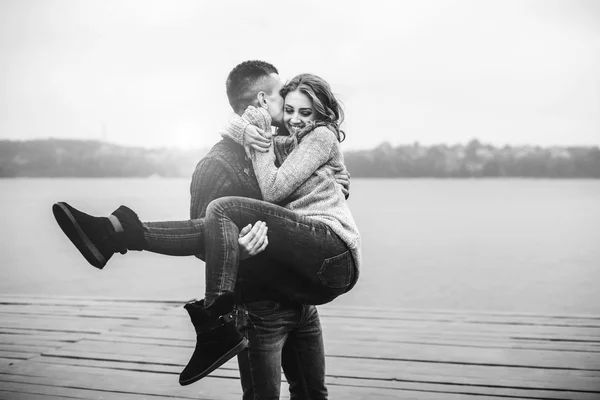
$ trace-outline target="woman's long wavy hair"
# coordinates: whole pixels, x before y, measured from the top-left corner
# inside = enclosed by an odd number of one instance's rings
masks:
[[[296,134],[290,134],[290,139],[286,146],[286,153],[289,154],[297,145],[300,140],[310,132],[319,126],[327,126],[335,135],[340,143],[346,138],[345,132],[339,128],[344,119],[344,112],[339,101],[336,98],[329,85],[324,79],[312,74],[300,74],[295,77],[284,85],[279,94],[284,98],[291,92],[299,91],[311,99],[314,108],[316,113],[314,122],[308,125]]]

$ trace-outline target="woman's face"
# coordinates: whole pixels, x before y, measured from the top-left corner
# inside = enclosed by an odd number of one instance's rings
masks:
[[[315,120],[315,111],[311,99],[303,93],[299,91],[294,91],[287,94],[285,98],[283,122],[290,134],[294,134],[301,130],[307,123]]]

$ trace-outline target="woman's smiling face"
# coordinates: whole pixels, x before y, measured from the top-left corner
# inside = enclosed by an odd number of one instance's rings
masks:
[[[315,121],[315,111],[311,100],[307,95],[297,90],[287,94],[285,98],[283,122],[290,134],[294,134],[298,132],[310,122]]]

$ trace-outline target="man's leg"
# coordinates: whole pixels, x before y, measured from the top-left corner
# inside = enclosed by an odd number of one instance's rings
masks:
[[[327,399],[328,394],[325,384],[325,361],[324,348],[321,325],[316,307],[309,305],[302,305],[300,322],[289,334],[282,353],[282,364],[284,373],[289,384],[290,400],[318,400]]]
[[[240,307],[243,316],[242,331],[250,343],[245,350],[238,354],[238,361],[244,400],[252,400],[279,399],[281,382],[282,360],[282,350],[291,330],[295,328],[301,317],[301,306],[269,300],[246,303]]]

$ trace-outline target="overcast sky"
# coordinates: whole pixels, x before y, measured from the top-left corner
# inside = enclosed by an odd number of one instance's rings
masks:
[[[508,0],[416,1],[380,0],[356,1],[261,1],[37,0],[0,0],[0,139],[66,138],[104,139],[118,144],[144,146],[208,147],[219,139],[217,132],[231,115],[223,84],[230,69],[245,59],[262,59],[275,64],[284,80],[307,71],[327,79],[346,107],[346,149],[369,148],[381,143],[465,143],[473,137],[492,144],[600,145],[600,1],[512,1]]]

